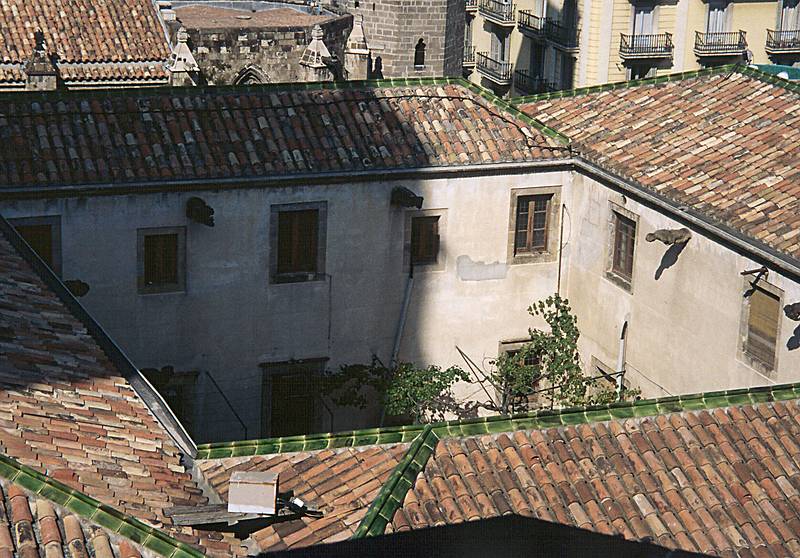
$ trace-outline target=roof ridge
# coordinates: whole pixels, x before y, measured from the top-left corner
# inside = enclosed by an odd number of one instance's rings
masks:
[[[439,440],[438,436],[432,426],[428,423],[414,440],[400,462],[395,468],[368,509],[364,517],[351,538],[356,539],[384,534],[387,524],[391,522],[396,512],[402,505],[409,489],[413,487],[418,474],[423,471]]]
[[[730,64],[726,65],[674,73],[647,78],[614,82],[537,94],[512,98],[510,102],[514,105],[524,104],[543,100],[574,97],[586,94],[629,88],[641,85],[651,85],[705,76],[739,71],[742,74],[747,67],[740,64]]]
[[[0,477],[23,488],[80,516],[151,551],[168,558],[204,558],[204,554],[187,544],[177,540],[160,530],[146,524],[132,516],[124,513],[27,466],[5,455],[0,454]]]
[[[426,425],[410,425],[399,427],[375,428],[337,433],[326,433],[298,436],[206,444],[199,445],[196,459],[200,460],[304,451],[407,442],[430,426],[438,437],[449,436],[467,436],[498,433],[516,430],[530,430],[620,419],[644,417],[668,413],[719,408],[736,405],[752,404],[800,398],[800,382],[733,389],[610,403],[601,405],[570,407],[551,410],[547,409],[512,415],[500,415],[460,420],[443,421]]]

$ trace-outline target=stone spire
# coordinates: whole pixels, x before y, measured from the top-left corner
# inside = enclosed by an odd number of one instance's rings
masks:
[[[171,75],[170,80],[172,85],[196,85],[199,72],[200,69],[188,45],[188,33],[184,27],[180,27],[176,34],[176,43],[172,50],[169,66],[169,70]]]
[[[44,38],[44,34],[41,30],[37,30],[34,34],[35,43],[33,52],[30,59],[25,63],[26,83],[26,89],[31,90],[53,90],[57,88],[58,80],[58,71],[53,61],[46,51]]]
[[[332,57],[327,47],[323,41],[324,33],[321,27],[318,24],[313,27],[311,34],[312,39],[301,56],[300,64],[306,68],[305,72],[307,81],[326,81],[331,80],[333,76],[327,65],[331,63]]]
[[[356,80],[366,79],[368,75],[370,52],[363,26],[363,16],[359,14],[354,16],[353,28],[347,40],[345,51],[345,68],[347,79]]]

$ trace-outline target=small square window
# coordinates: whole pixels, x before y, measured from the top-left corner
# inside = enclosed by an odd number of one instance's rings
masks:
[[[167,229],[139,229],[138,234],[139,272],[139,292],[145,294],[183,291],[185,286],[184,277],[184,248],[185,236],[183,228],[171,228]]]
[[[437,263],[439,250],[439,216],[412,217],[411,245],[411,261],[412,265],[425,265]]]
[[[29,245],[33,250],[56,275],[61,275],[61,241],[60,216],[52,217],[39,217],[12,219],[9,221],[18,233]]]
[[[314,204],[295,204],[272,206],[272,212],[271,243],[273,255],[271,261],[273,282],[295,282],[319,279],[324,273],[324,238],[325,204],[312,203]]]
[[[770,291],[777,289],[769,289],[765,283],[759,282],[756,286],[751,285],[745,294],[747,307],[747,318],[744,347],[744,351],[755,363],[762,372],[772,371],[775,367],[776,354],[781,312],[780,296]]]
[[[622,214],[620,211],[613,210],[611,219],[612,223],[611,254],[611,273],[622,281],[626,286],[630,286],[631,281],[633,278],[633,257],[636,244],[636,222],[633,218]]]

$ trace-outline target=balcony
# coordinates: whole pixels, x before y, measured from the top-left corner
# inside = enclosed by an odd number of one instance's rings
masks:
[[[800,30],[767,30],[768,34],[766,44],[766,52],[771,55],[780,54],[789,54],[800,53]]]
[[[475,46],[465,45],[462,65],[463,68],[473,68],[476,64],[476,57]]]
[[[516,70],[514,73],[514,87],[519,91],[526,94],[539,94],[557,90],[556,85],[536,75],[532,75],[529,70]]]
[[[546,38],[553,43],[555,47],[568,52],[576,52],[578,49],[578,30],[576,26],[572,25],[566,25],[558,21],[551,18],[546,18],[544,28]]]
[[[465,9],[467,13],[473,13],[477,11],[478,7],[478,0],[465,0]]]
[[[512,82],[512,71],[513,67],[511,63],[493,59],[487,53],[479,52],[476,55],[476,67],[479,73],[491,81],[498,85],[510,85]]]
[[[511,27],[515,26],[515,5],[511,3],[495,0],[478,0],[478,10],[486,19],[500,26]]]
[[[545,37],[545,18],[533,14],[533,12],[525,10],[519,10],[517,17],[517,21],[518,29],[527,37],[538,40],[543,40]]]
[[[699,57],[726,56],[739,56],[744,55],[747,48],[746,35],[745,31],[739,31],[733,32],[722,32],[714,33],[696,32],[696,37],[694,49],[695,54]]]
[[[669,32],[660,34],[621,34],[620,57],[625,60],[664,58],[671,58],[674,48],[672,40],[672,36]]]

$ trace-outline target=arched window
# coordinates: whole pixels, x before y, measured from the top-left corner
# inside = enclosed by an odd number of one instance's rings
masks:
[[[235,85],[256,85],[264,83],[269,83],[269,80],[265,74],[257,67],[253,65],[248,65],[240,70],[232,82]]]
[[[425,52],[426,46],[424,41],[421,37],[415,47],[414,63],[415,67],[423,67],[425,64]]]

